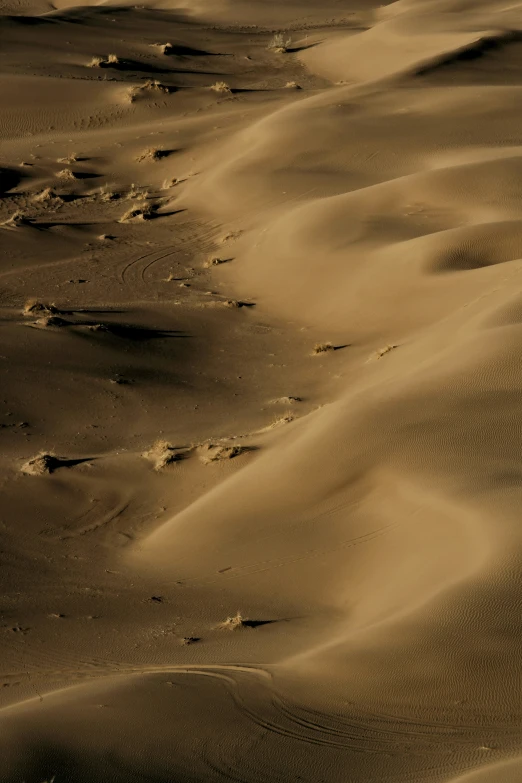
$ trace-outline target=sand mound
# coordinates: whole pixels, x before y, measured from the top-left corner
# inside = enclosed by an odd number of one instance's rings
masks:
[[[65,180],[75,181],[78,178],[76,174],[70,169],[63,169],[58,172],[57,176],[62,179]]]
[[[302,398],[295,396],[284,396],[275,399],[271,401],[272,404],[281,405],[293,405],[302,402]]]
[[[144,97],[156,94],[168,94],[172,92],[172,88],[168,87],[157,80],[146,80],[143,84],[130,87],[128,94],[130,102],[137,101],[140,97]]]
[[[149,148],[144,151],[138,155],[136,159],[138,162],[149,161],[158,161],[168,156],[171,153],[167,150],[156,148]]]
[[[63,203],[63,200],[52,188],[48,187],[33,196],[33,202],[38,203],[56,204]]]
[[[92,68],[96,68],[117,67],[121,65],[120,60],[116,54],[110,54],[106,56],[94,56],[88,64],[88,66]]]
[[[61,327],[68,326],[70,322],[58,316],[54,315],[47,315],[37,319],[34,323],[35,326],[43,328]]]
[[[25,303],[23,309],[23,315],[27,316],[40,315],[40,316],[47,315],[57,315],[62,312],[53,304],[46,304],[34,298],[30,298]]]
[[[9,228],[15,228],[30,225],[31,221],[29,217],[21,210],[16,210],[11,216],[4,221],[0,223],[0,227]]]
[[[250,447],[233,444],[235,445],[213,444],[210,443],[199,446],[197,450],[199,458],[204,464],[209,464],[215,462],[232,459],[250,450]]]
[[[218,624],[217,628],[221,630],[236,631],[243,629],[248,627],[248,621],[238,612],[233,616],[228,618],[222,622]]]
[[[334,345],[330,342],[323,342],[321,343],[317,343],[314,347],[312,351],[313,355],[318,355],[323,353],[327,353],[335,350]]]
[[[228,259],[221,259],[223,258],[213,256],[205,262],[204,266],[207,268],[211,268],[217,266],[227,263]]]
[[[133,204],[120,218],[119,223],[126,222],[137,219],[142,220],[149,220],[155,217],[158,207],[154,203],[144,201]]]
[[[40,476],[53,473],[60,466],[62,461],[53,454],[42,453],[24,463],[21,468],[22,472],[28,475],[36,476]]]
[[[186,456],[185,449],[180,449],[163,440],[158,440],[151,448],[143,454],[145,458],[153,462],[155,470],[161,470],[168,466],[180,461]]]

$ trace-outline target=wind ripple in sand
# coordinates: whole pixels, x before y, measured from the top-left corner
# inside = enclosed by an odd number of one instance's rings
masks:
[[[348,705],[342,715],[314,711],[288,701],[272,684],[269,674],[253,667],[194,667],[150,671],[62,691],[4,710],[0,716],[7,749],[5,758],[27,776],[33,764],[51,770],[60,758],[75,781],[86,781],[102,769],[114,781],[162,780],[162,769],[170,768],[170,775],[182,774],[184,780],[267,782],[288,780],[288,756],[291,760],[292,776],[302,781],[345,780],[346,770],[356,765],[359,780],[392,779],[404,761],[400,758],[415,749],[410,771],[401,779],[414,780],[422,769],[431,768],[426,780],[439,780],[456,762],[464,768],[487,737],[490,744],[500,732],[494,727],[403,722],[400,717],[360,712]],[[154,751],[143,768],[143,735],[147,735],[150,711],[154,714]],[[27,758],[23,762],[10,748],[23,730]],[[75,755],[88,745],[90,751],[80,764],[75,761]],[[70,724],[76,727],[76,738],[73,744],[67,738]],[[120,737],[121,720],[125,720],[125,735]]]

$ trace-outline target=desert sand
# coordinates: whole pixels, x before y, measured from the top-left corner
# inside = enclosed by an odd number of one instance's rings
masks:
[[[505,0],[287,0],[182,0],[73,4],[73,0],[0,0],[0,330],[1,408],[0,782],[8,783],[514,783],[522,778],[521,580],[520,513],[522,498],[522,4]]]

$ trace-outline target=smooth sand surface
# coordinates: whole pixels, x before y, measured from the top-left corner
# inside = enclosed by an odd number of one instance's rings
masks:
[[[12,783],[516,783],[522,776],[521,576],[522,426],[522,4],[503,0],[409,0],[380,4],[365,0],[160,0],[142,5],[0,0],[0,417],[1,461],[0,782]],[[277,33],[284,52],[269,47]]]

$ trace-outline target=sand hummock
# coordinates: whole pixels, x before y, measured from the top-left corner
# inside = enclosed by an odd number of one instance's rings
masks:
[[[216,627],[221,630],[235,631],[243,629],[248,627],[246,619],[238,611],[236,615],[228,617],[228,618],[217,625]]]
[[[56,468],[60,466],[61,460],[52,454],[46,453],[42,453],[33,458],[32,458],[22,465],[21,471],[27,475],[40,476],[53,473]]]
[[[200,461],[204,464],[210,464],[210,463],[233,459],[246,452],[252,449],[251,447],[235,444],[230,445],[224,444],[217,444],[207,443],[198,447],[197,450]]]
[[[170,444],[164,440],[157,440],[148,451],[144,452],[143,456],[154,464],[154,468],[158,471],[183,459],[186,455],[187,449],[181,449]]]

